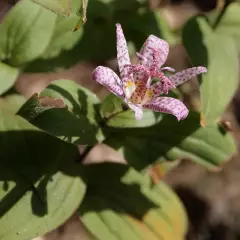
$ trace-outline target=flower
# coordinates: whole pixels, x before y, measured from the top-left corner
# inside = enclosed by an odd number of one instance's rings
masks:
[[[136,120],[141,120],[143,113],[143,109],[149,109],[174,115],[178,120],[182,120],[186,118],[189,112],[187,108],[180,100],[169,97],[159,97],[160,94],[164,93],[168,93],[169,90],[199,74],[207,72],[206,67],[195,67],[187,69],[167,77],[164,75],[163,71],[176,72],[173,68],[168,67],[160,68],[166,61],[169,51],[169,46],[167,42],[153,35],[149,36],[143,45],[140,51],[137,55],[140,63],[135,65],[131,64],[126,41],[120,24],[116,24],[117,46],[117,57],[120,75],[120,79],[114,71],[107,67],[99,66],[94,70],[92,76],[94,80],[106,87],[113,93],[123,99],[124,102],[134,111]],[[160,80],[152,85],[151,82],[154,77]]]

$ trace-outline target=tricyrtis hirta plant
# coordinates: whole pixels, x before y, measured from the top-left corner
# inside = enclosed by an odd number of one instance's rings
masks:
[[[123,99],[123,100],[135,113],[136,120],[141,120],[143,113],[143,108],[175,115],[179,121],[187,117],[188,113],[187,107],[180,100],[169,97],[159,97],[159,95],[163,93],[167,94],[169,90],[190,79],[198,74],[206,72],[208,70],[204,67],[196,67],[190,68],[172,75],[168,77],[164,75],[164,71],[175,72],[174,68],[166,67],[161,68],[167,58],[169,51],[169,46],[167,42],[153,35],[150,35],[145,42],[137,56],[139,60],[139,64],[131,64],[126,41],[120,24],[116,24],[117,46],[117,56],[120,75],[120,79],[116,73],[107,67],[99,66],[93,71],[93,79],[106,87],[116,95]],[[152,79],[158,79],[159,81],[152,84]]]

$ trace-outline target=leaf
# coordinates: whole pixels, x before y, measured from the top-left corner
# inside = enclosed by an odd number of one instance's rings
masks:
[[[240,3],[238,2],[234,2],[230,4],[229,4],[224,11],[215,29],[216,32],[224,35],[233,37],[233,38],[238,49],[238,53],[240,50],[240,35],[239,31],[240,17],[239,13],[240,11]],[[217,15],[221,14],[220,12],[215,10],[216,11],[214,11],[207,15],[208,18],[212,23],[214,19],[215,20]]]
[[[42,57],[43,59],[47,59],[57,57],[62,53],[65,51],[71,50],[78,42],[82,36],[83,32],[81,31],[74,32],[72,31],[73,27],[75,24],[77,16],[73,16],[73,17],[66,18],[60,17],[57,18],[56,27],[52,38],[51,41]]]
[[[202,81],[200,89],[202,105],[202,112],[205,125],[206,124],[211,124],[219,120],[221,115],[230,101],[238,85],[238,59],[237,50],[232,38],[213,31],[212,30],[204,17],[197,17],[188,21],[183,30],[183,42],[186,49],[194,66],[202,65],[207,67],[208,72],[202,76]]]
[[[100,113],[103,119],[104,118],[108,118],[118,113],[123,111],[123,103],[122,99],[111,93],[107,96],[106,96],[101,105],[100,109]]]
[[[143,127],[139,126],[141,121],[135,121],[135,128],[133,125],[134,117],[131,113],[132,120],[122,126],[122,116],[127,113],[122,113],[115,116],[106,122],[105,130],[108,134],[104,142],[114,148],[121,152],[130,165],[139,170],[144,169],[157,162],[179,160],[177,159],[186,158],[196,162],[214,170],[218,169],[236,150],[236,147],[231,135],[220,130],[217,124],[208,125],[207,127],[201,127],[199,123],[200,117],[198,113],[190,112],[189,116],[186,119],[179,122],[171,115],[165,115],[157,124],[147,127]],[[130,120],[130,112],[128,116]]]
[[[99,164],[87,166],[86,170],[88,175],[88,191],[78,213],[83,224],[93,237],[91,239],[106,240],[125,239],[138,240],[142,239],[153,240],[161,239],[165,240],[174,239],[184,239],[187,228],[187,220],[185,212],[181,203],[176,195],[162,182],[155,186],[151,186],[149,179],[144,177],[126,165],[114,164]]]
[[[81,30],[73,33],[73,30],[79,20],[79,15],[78,13],[81,7],[81,1],[77,0],[73,0],[72,3],[73,7],[72,8],[72,12],[70,16],[66,18],[67,17],[59,16],[57,18],[56,23],[53,35],[49,44],[42,57],[44,59],[54,58],[59,56],[59,55],[65,51],[72,50],[70,49],[74,48],[82,36],[83,32],[81,28]]]
[[[13,114],[16,114],[17,112],[24,103],[26,100],[22,95],[16,94],[10,94],[12,95],[8,95],[5,97],[0,98],[0,109],[4,109],[4,110],[9,112]]]
[[[4,63],[0,62],[0,95],[5,92],[12,87],[17,79],[17,78],[19,74],[19,70],[16,68],[10,66]]]
[[[88,0],[82,0],[81,3],[80,18],[80,19],[77,24],[73,30],[73,31],[77,31],[78,30],[86,23],[87,19],[87,14]]]
[[[78,149],[74,146],[63,142],[38,129],[19,116],[10,114],[4,110],[0,109],[1,120],[0,121],[0,187],[0,240],[30,239],[44,234],[54,229],[67,220],[78,207],[82,200],[85,193],[85,185],[81,177],[82,166],[76,161],[79,156]]]
[[[21,66],[39,57],[44,51],[47,47],[51,39],[54,30],[56,18],[57,16],[53,13],[29,0],[22,0],[17,3],[10,11],[6,17],[4,18],[3,22],[0,26],[0,60],[4,61],[13,66]]]
[[[103,140],[103,135],[99,125],[100,117],[95,109],[99,103],[99,100],[95,94],[86,89],[81,87],[72,81],[68,80],[58,80],[51,84],[39,94],[40,96],[35,95],[27,101],[19,111],[18,114],[25,118],[36,126],[68,142],[76,144],[82,144],[93,145]],[[43,106],[40,99],[48,97],[53,101],[57,99],[64,102],[61,107],[57,106]]]
[[[36,3],[37,3],[46,8],[54,12],[55,13],[65,16],[69,16],[71,13],[71,7],[72,1],[70,0],[31,0]]]
[[[134,114],[132,110],[129,110],[125,105],[125,110],[124,108],[124,104],[121,98],[118,97],[113,94],[109,94],[104,100],[101,105],[100,108],[100,113],[102,117],[103,118],[108,121],[108,125],[111,126],[116,126],[124,128],[125,126],[128,127],[144,127],[153,125],[157,122],[162,118],[162,115],[158,113],[148,110],[144,110],[144,116],[141,121],[136,121],[134,117],[133,118]]]

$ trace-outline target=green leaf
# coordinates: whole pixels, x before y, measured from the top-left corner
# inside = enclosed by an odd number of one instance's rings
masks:
[[[238,56],[236,47],[232,38],[228,36],[215,32],[214,33],[204,17],[195,17],[187,22],[183,30],[183,42],[192,62],[194,66],[200,65],[207,66],[208,72],[202,76],[202,82],[200,88],[203,119],[205,124],[210,124],[218,121],[221,115],[230,101],[238,85]]]
[[[35,59],[41,55],[47,47],[51,39],[54,29],[57,15],[38,5],[29,0],[22,0],[17,3],[10,11],[6,17],[4,18],[3,22],[0,26],[0,60],[3,60],[11,65],[16,66],[21,66]]]
[[[123,111],[123,103],[122,99],[111,93],[106,97],[105,98],[102,103],[100,107],[100,113],[103,119],[104,118],[108,118],[118,113]]]
[[[200,121],[200,117],[198,113],[190,112],[189,116],[184,120],[178,122],[174,116],[166,115],[160,119],[159,123],[149,127],[142,127],[139,122],[146,120],[136,121],[135,119],[135,127],[133,126],[134,116],[129,113],[128,118],[132,118],[128,126],[126,121],[123,127],[122,122],[122,115],[127,114],[124,112],[115,116],[107,121],[105,129],[108,134],[106,138],[105,143],[120,151],[131,166],[141,170],[158,161],[172,161],[182,158],[186,158],[215,170],[219,168],[236,150],[235,144],[230,134],[224,132],[219,128],[217,124],[208,125],[207,127],[201,127],[199,123]]]
[[[10,66],[4,63],[0,62],[0,95],[5,92],[12,87],[17,79],[17,78],[19,74],[19,70],[16,68]]]
[[[65,51],[71,50],[78,42],[82,36],[83,32],[82,30],[76,31],[78,32],[73,32],[72,30],[75,25],[76,21],[79,17],[75,16],[67,18],[64,18],[59,16],[57,19],[56,23],[56,27],[50,43],[44,53],[42,57],[43,59],[47,59],[57,57],[62,53]]]
[[[108,121],[108,126],[125,128],[123,127],[145,127],[153,125],[160,121],[162,117],[162,115],[158,113],[148,110],[144,110],[144,116],[141,121],[136,121],[134,115],[133,111],[129,109],[125,106],[126,109],[124,109],[124,104],[121,98],[118,97],[113,94],[109,94],[104,100],[101,105],[100,108],[100,113],[102,117],[103,118]]]
[[[221,17],[215,29],[216,32],[225,35],[233,37],[233,38],[238,49],[238,53],[240,50],[240,31],[239,33],[240,17],[239,13],[240,11],[240,3],[238,2],[234,2],[230,4],[229,4],[224,11],[221,16]],[[207,16],[210,21],[210,22],[214,22],[219,14],[222,14],[216,10],[207,15]]]
[[[79,144],[93,145],[103,140],[103,135],[99,125],[100,117],[96,110],[99,100],[95,94],[88,90],[79,86],[75,82],[68,80],[58,80],[51,84],[41,92],[40,97],[36,95],[29,99],[19,111],[18,114],[30,121],[34,125],[68,142]]]
[[[16,94],[10,94],[12,95],[8,95],[5,97],[0,98],[0,109],[5,109],[3,110],[13,113],[11,114],[16,114],[17,112],[24,103],[26,100],[22,95]]]
[[[79,156],[78,150],[75,146],[68,144],[41,131],[19,116],[13,115],[0,108],[0,142],[1,146],[0,151],[0,230],[0,240],[11,240],[30,239],[44,234],[54,229],[64,222],[71,216],[82,200],[85,193],[85,185],[81,177],[82,165],[76,161]]]
[[[185,212],[181,203],[176,195],[162,182],[156,186],[151,186],[149,179],[144,177],[132,169],[125,165],[115,164],[100,164],[88,166],[85,170],[88,174],[88,191],[78,213],[83,224],[93,237],[92,239],[105,240],[109,239],[114,240],[120,239],[125,240],[125,239],[138,240],[143,239],[154,240],[161,239],[165,240],[174,239],[184,239],[187,228],[187,221]]]
[[[72,1],[70,0],[31,0],[36,3],[37,3],[46,8],[54,12],[55,13],[65,16],[69,16],[71,13],[71,7]]]
[[[73,0],[72,3],[73,7],[71,15],[68,17],[58,16],[57,18],[55,27],[53,35],[49,44],[42,57],[44,59],[54,58],[59,56],[59,55],[65,51],[72,50],[70,49],[74,48],[82,36],[83,32],[82,28],[78,31],[74,32],[73,30],[79,20],[79,16],[78,12],[80,11],[81,5],[81,1],[77,0]]]
[[[87,12],[88,4],[88,0],[82,0],[81,3],[81,7],[78,13],[79,16],[80,14],[80,18],[77,24],[74,28],[73,31],[77,31],[78,30],[86,23],[87,19]]]

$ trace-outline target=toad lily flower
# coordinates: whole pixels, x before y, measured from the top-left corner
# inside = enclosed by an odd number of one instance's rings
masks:
[[[164,75],[163,71],[175,72],[175,70],[169,67],[160,68],[166,61],[169,51],[169,46],[167,42],[153,35],[150,35],[145,42],[140,51],[137,55],[139,59],[139,64],[133,65],[131,64],[126,41],[120,24],[116,24],[117,44],[117,56],[120,75],[120,79],[116,73],[107,67],[99,66],[94,70],[92,76],[94,80],[108,88],[113,93],[123,99],[123,100],[135,113],[135,119],[140,120],[143,114],[143,109],[150,109],[155,111],[167,113],[175,115],[178,120],[182,120],[188,116],[188,110],[184,104],[177,99],[166,97],[159,97],[160,94],[164,93],[168,93],[168,90],[174,88],[178,85],[201,73],[207,72],[206,67],[195,67],[187,69],[167,77]],[[150,83],[154,77],[160,80],[153,84]]]

